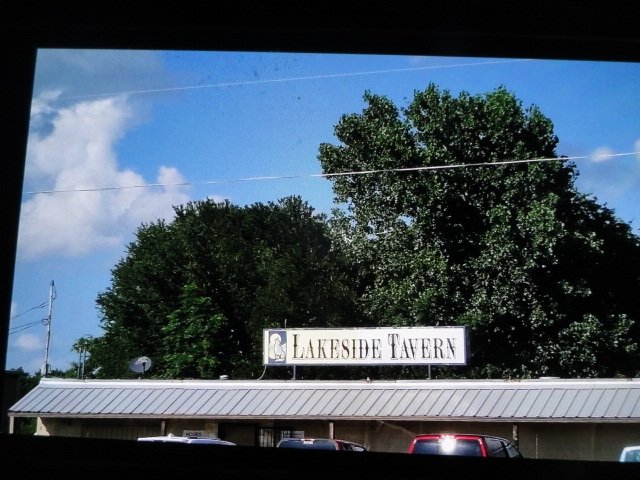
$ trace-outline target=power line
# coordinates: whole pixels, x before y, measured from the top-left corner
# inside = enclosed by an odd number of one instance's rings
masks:
[[[10,320],[12,320],[21,316],[22,316],[31,311],[39,308],[43,308],[46,306],[46,302],[44,302],[39,305],[32,307],[27,310],[23,312],[10,317]]]
[[[25,330],[33,327],[42,325],[46,325],[47,319],[42,319],[40,320],[34,321],[24,324],[18,326],[12,327],[9,328],[9,335],[15,334]]]
[[[403,172],[415,172],[477,167],[490,167],[528,163],[552,162],[559,161],[563,162],[588,159],[593,156],[564,156],[559,157],[513,160],[446,165],[366,170],[330,173],[263,176],[224,180],[215,180],[198,182],[156,183],[118,186],[98,187],[31,191],[23,192],[23,195],[52,194],[82,192],[95,192],[143,188],[192,186],[201,185],[214,185],[245,182],[275,180],[312,178],[329,178],[341,176],[353,176],[380,173]],[[598,159],[640,155],[640,151],[623,153],[599,155]]]
[[[64,96],[58,97],[64,99],[84,99],[122,95],[134,95],[160,93],[201,89],[219,88],[290,82],[314,80],[388,74],[393,73],[403,73],[419,71],[457,68],[476,67],[499,64],[532,61],[532,59],[510,59],[506,60],[501,60],[467,63],[404,68],[356,72],[315,75],[274,79],[252,80],[233,82],[225,82],[212,84],[162,88],[113,92],[68,96]]]
[[[39,325],[43,325],[47,326],[50,324],[51,312],[49,312],[48,318],[45,318],[20,325],[14,326],[9,328],[9,335],[14,334]],[[11,316],[9,320],[13,320],[22,316],[34,310],[38,309],[43,308],[49,304],[50,309],[51,308],[51,304],[57,297],[55,289],[52,281],[51,283],[51,287],[49,303],[45,302],[30,308],[18,314]]]

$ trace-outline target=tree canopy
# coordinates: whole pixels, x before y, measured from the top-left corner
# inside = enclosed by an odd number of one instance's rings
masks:
[[[321,144],[319,158],[325,174],[365,171],[374,173],[331,176],[336,202],[346,207],[335,212],[334,226],[342,232],[338,237],[351,238],[352,258],[361,265],[359,302],[367,316],[377,325],[463,325],[468,327],[469,357],[468,367],[451,369],[448,374],[475,377],[533,377],[551,375],[574,377],[633,375],[639,370],[638,351],[640,308],[637,293],[640,286],[640,244],[628,225],[616,218],[614,212],[575,189],[576,165],[557,158],[552,122],[534,106],[527,108],[503,86],[483,95],[453,94],[432,84],[423,91],[417,91],[409,105],[401,110],[385,97],[365,92],[366,108],[359,114],[345,114],[334,128],[339,144]]]
[[[175,220],[141,225],[124,258],[112,270],[112,285],[98,296],[104,336],[78,341],[78,352],[91,352],[86,369],[106,378],[131,376],[129,360],[145,354],[154,360],[153,376],[169,378],[216,378],[224,373],[239,378],[257,378],[262,371],[262,329],[277,327],[465,326],[468,334],[468,365],[438,368],[439,376],[475,378],[586,377],[635,376],[640,369],[640,238],[605,205],[576,189],[577,165],[559,156],[552,122],[535,106],[527,107],[503,86],[478,96],[463,92],[456,96],[432,84],[415,94],[406,107],[395,106],[387,97],[365,92],[363,112],[343,115],[335,126],[336,144],[321,144],[318,158],[333,186],[335,206],[332,216],[318,215],[299,196],[245,207],[205,200],[175,207]],[[425,376],[425,369],[384,367],[366,370],[380,376]],[[361,369],[345,369],[340,374],[362,377]]]
[[[277,327],[310,327],[353,324],[359,320],[354,310],[354,296],[342,257],[332,246],[325,216],[314,214],[312,208],[298,197],[288,197],[277,202],[239,207],[228,202],[200,201],[176,207],[176,217],[170,224],[160,221],[140,227],[124,258],[112,269],[112,285],[96,299],[102,312],[104,336],[89,340],[91,353],[89,369],[100,366],[99,377],[127,377],[130,359],[143,355],[154,359],[152,375],[169,378],[216,378],[223,374],[238,378],[255,378],[262,373],[262,329]]]

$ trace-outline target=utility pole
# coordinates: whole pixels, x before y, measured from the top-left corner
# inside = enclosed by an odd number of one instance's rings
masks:
[[[49,355],[51,332],[52,310],[52,304],[56,297],[54,283],[53,279],[50,283],[49,301],[48,312],[48,316],[45,320],[47,328],[47,332],[45,350],[45,358],[43,367],[41,372],[43,377],[47,377],[49,373]]]

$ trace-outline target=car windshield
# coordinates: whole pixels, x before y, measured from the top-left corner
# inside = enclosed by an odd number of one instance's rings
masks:
[[[414,449],[414,453],[419,454],[444,455],[477,456],[482,456],[481,448],[479,443],[477,440],[467,439],[448,439],[446,442],[439,439],[427,439],[416,442]]]

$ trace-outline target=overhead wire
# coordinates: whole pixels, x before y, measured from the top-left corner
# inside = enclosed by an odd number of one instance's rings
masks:
[[[64,96],[58,97],[64,99],[84,99],[123,95],[137,95],[191,90],[213,88],[218,88],[276,83],[351,77],[370,75],[378,75],[394,73],[406,73],[416,71],[434,70],[452,68],[461,68],[492,65],[519,62],[529,62],[533,59],[507,59],[505,60],[498,60],[455,64],[435,65],[416,67],[355,72],[339,73],[270,79],[265,79],[230,82],[224,82],[211,84],[138,90],[99,93],[68,96]]]
[[[201,185],[213,185],[243,182],[311,178],[329,178],[343,176],[353,176],[380,173],[403,172],[414,172],[490,166],[489,167],[528,163],[554,162],[558,161],[562,162],[591,159],[591,155],[584,156],[566,156],[546,158],[522,159],[488,162],[409,167],[384,169],[358,170],[344,172],[309,174],[261,176],[222,180],[175,182],[177,183],[154,183],[130,185],[45,190],[23,192],[23,195],[51,194],[80,192],[94,192],[143,188],[192,186]],[[613,154],[598,155],[598,159],[640,155],[639,151]]]
[[[564,157],[517,160],[511,160],[499,162],[485,162],[449,165],[414,167],[328,173],[261,176],[243,178],[201,181],[190,181],[170,183],[149,183],[129,185],[41,190],[23,192],[23,196],[28,195],[86,192],[98,192],[118,190],[165,187],[181,187],[201,185],[215,185],[244,182],[312,178],[329,178],[341,176],[352,176],[379,173],[423,171],[485,166],[495,166],[522,163],[580,160],[590,158],[589,156],[578,156],[568,157]],[[270,79],[266,79],[175,87],[102,93],[59,97],[69,99],[78,99],[120,95],[135,95],[212,88],[216,88],[262,84],[349,77],[441,69],[474,67],[519,62],[529,62],[533,59],[501,59],[486,61],[424,66],[355,72],[339,73]],[[637,155],[640,151],[620,154],[601,155],[597,158],[604,158]]]
[[[27,329],[40,325],[46,325],[48,321],[47,317],[39,320],[29,322],[21,325],[17,325],[9,328],[9,335],[20,332]],[[42,303],[10,317],[10,320],[13,320],[22,316],[34,310],[44,308],[47,306],[47,302],[42,302]],[[55,290],[54,288],[52,300],[56,298]]]
[[[10,335],[21,332],[27,329],[37,326],[42,325],[46,325],[47,319],[43,319],[35,321],[13,327],[10,327],[9,330],[8,334]]]
[[[36,306],[30,308],[21,313],[14,315],[10,317],[10,320],[12,320],[19,317],[24,315],[29,312],[39,308],[43,308],[48,304],[45,302],[42,303]]]

